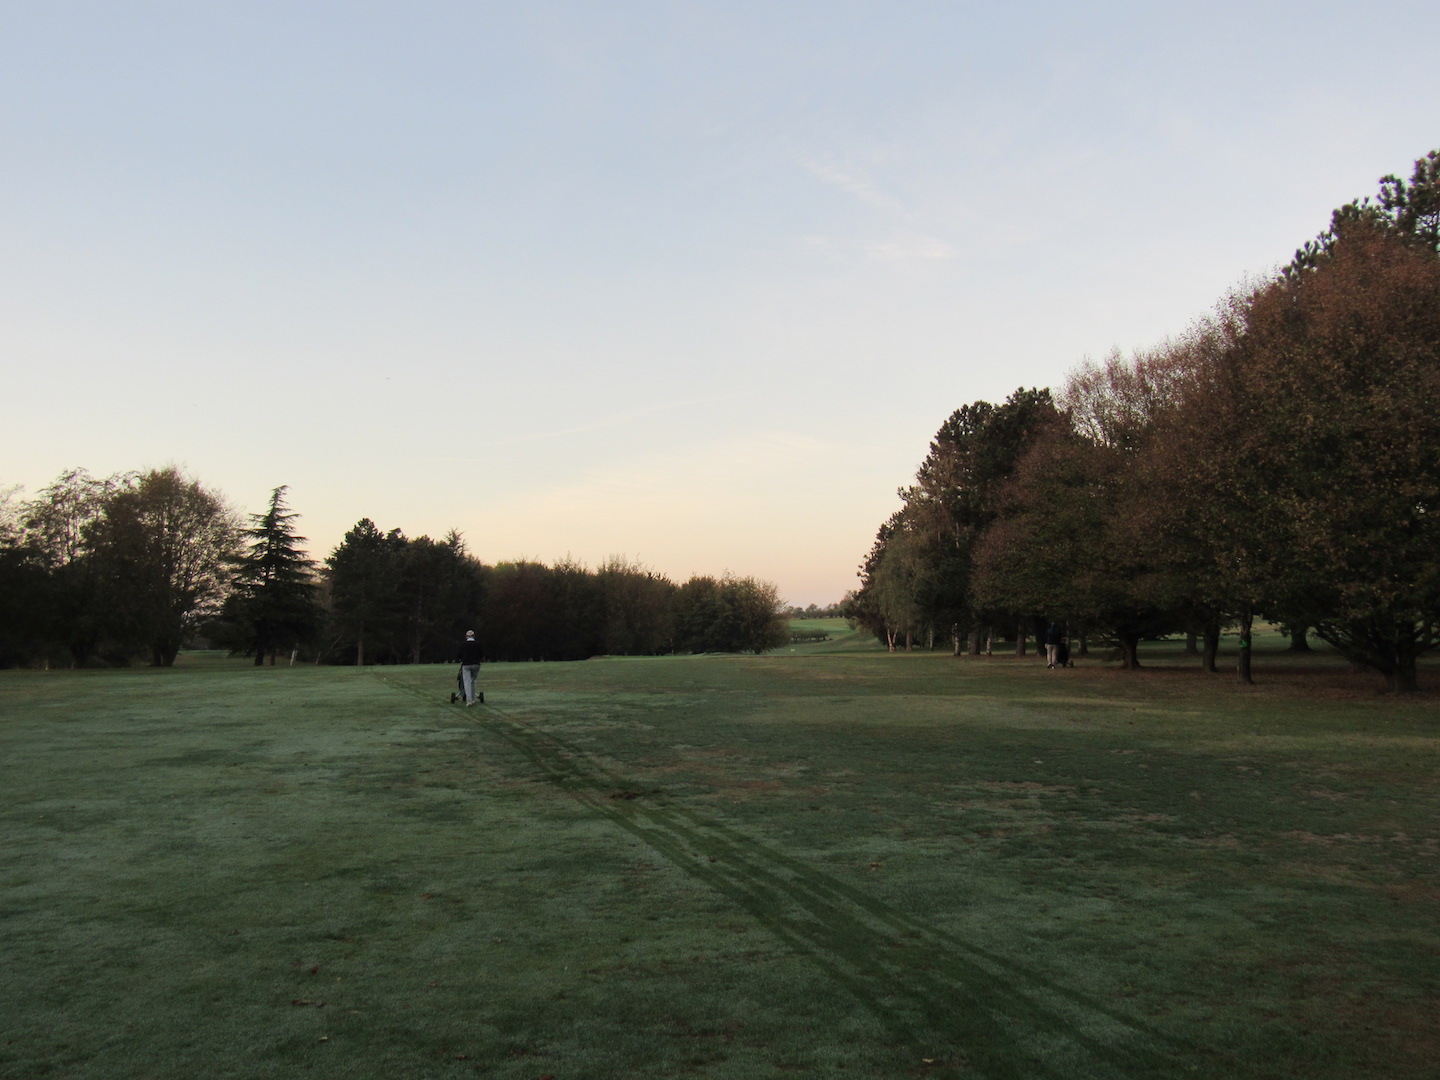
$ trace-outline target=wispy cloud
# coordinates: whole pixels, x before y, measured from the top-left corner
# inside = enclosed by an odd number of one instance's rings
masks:
[[[959,253],[953,245],[938,237],[913,231],[899,231],[884,239],[861,242],[838,241],[831,237],[822,235],[808,235],[800,238],[799,242],[809,249],[843,260],[852,260],[858,255],[874,261],[893,263],[910,262],[944,262],[957,258]]]
[[[956,249],[949,243],[937,237],[919,233],[903,233],[886,240],[866,245],[866,251],[873,258],[890,262],[913,261],[946,261],[954,259],[957,255]]]
[[[814,235],[803,238],[804,243],[813,248],[830,251],[849,249],[851,254],[857,251],[869,259],[891,263],[949,261],[957,256],[956,250],[950,243],[917,227],[917,214],[901,200],[887,193],[868,177],[855,170],[840,167],[829,161],[808,157],[800,161],[804,168],[824,183],[850,194],[868,206],[881,211],[901,225],[887,238],[854,244],[838,244],[828,237]]]
[[[908,216],[908,209],[901,201],[882,191],[870,179],[842,169],[830,163],[813,159],[804,159],[801,165],[823,182],[853,195],[868,205],[902,216]]]

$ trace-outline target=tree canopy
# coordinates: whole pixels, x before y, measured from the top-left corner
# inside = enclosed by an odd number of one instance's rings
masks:
[[[943,424],[900,507],[880,528],[851,602],[851,615],[890,641],[947,630],[1007,624],[1022,642],[1027,624],[1061,618],[1073,633],[1114,644],[1128,667],[1141,637],[1179,630],[1205,633],[1209,665],[1223,624],[1239,626],[1243,645],[1254,617],[1266,616],[1303,634],[1309,628],[1355,662],[1374,668],[1398,691],[1416,689],[1416,659],[1440,644],[1440,379],[1440,151],[1419,160],[1409,181],[1384,176],[1378,201],[1358,200],[1336,210],[1329,227],[1271,279],[1232,295],[1184,335],[1149,351],[1079,365],[1053,400],[1043,391],[1018,392],[999,408],[980,401],[957,411]],[[1240,676],[1249,680],[1248,654],[1242,646]]]

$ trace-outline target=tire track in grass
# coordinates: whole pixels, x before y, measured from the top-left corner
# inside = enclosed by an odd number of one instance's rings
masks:
[[[1019,1080],[1184,1075],[1204,1059],[1218,1067],[1214,1052],[1180,1040],[1023,964],[944,932],[738,829],[671,801],[615,798],[644,786],[617,774],[580,747],[489,704],[474,719],[531,763],[549,782],[641,842],[680,870],[728,898],[786,945],[802,955],[876,1017],[897,1045],[911,1047],[918,1068],[928,1058],[938,1071],[957,1066],[978,1067],[984,1076]],[[424,691],[387,680],[386,684],[431,701]]]

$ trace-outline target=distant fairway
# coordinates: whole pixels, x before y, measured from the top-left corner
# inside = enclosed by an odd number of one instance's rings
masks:
[[[189,654],[172,670],[0,673],[0,1078],[91,1080],[218,1077],[423,1078],[822,1077],[1101,1078],[1429,1078],[1440,1059],[1440,712],[1433,692],[1397,699],[1332,659],[1257,658],[1254,689],[1180,664],[1177,644],[1151,648],[1157,667],[1128,674],[1091,662],[1057,673],[1032,660],[885,653],[859,635],[765,655],[485,666],[486,708],[448,706],[454,668],[270,669]]]

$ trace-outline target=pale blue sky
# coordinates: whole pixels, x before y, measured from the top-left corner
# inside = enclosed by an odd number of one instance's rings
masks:
[[[74,464],[98,474],[176,462],[250,512],[282,483],[321,557],[361,515],[416,536],[458,528],[483,559],[629,556],[676,578],[727,571],[770,579],[794,603],[838,600],[940,423],[958,405],[1060,380],[1078,361],[1176,334],[1235,284],[1276,267],[1328,222],[1329,211],[1440,144],[1439,5],[1428,3],[993,4],[906,2],[247,3],[0,1],[0,352],[6,371],[0,481],[34,491]]]

